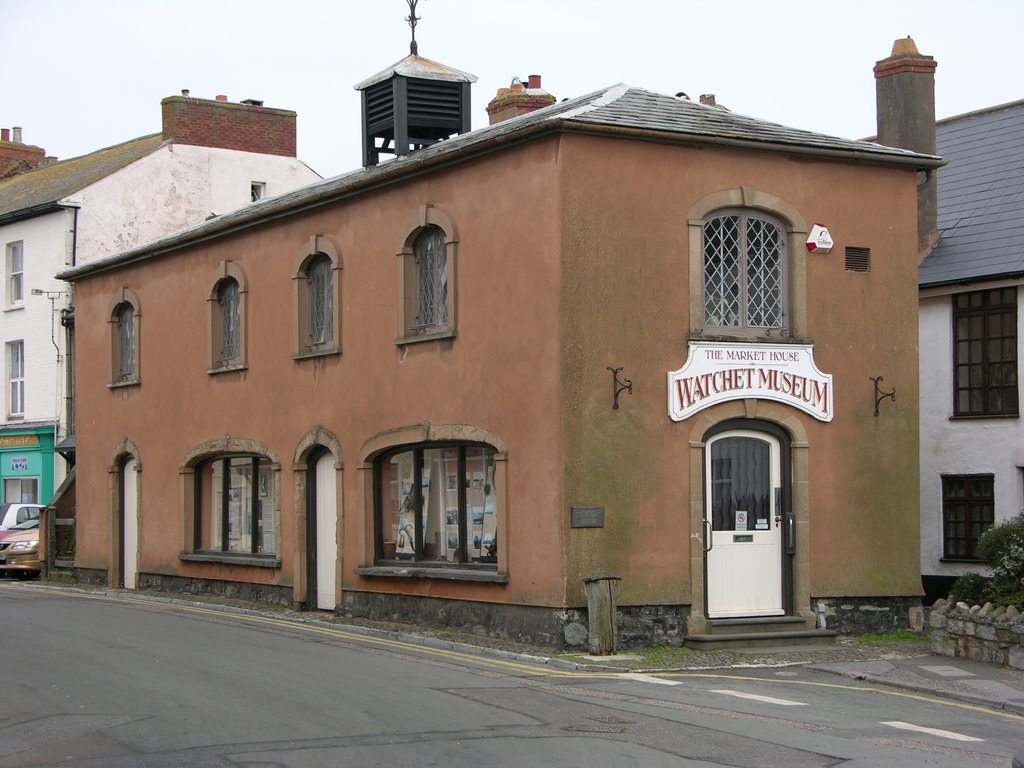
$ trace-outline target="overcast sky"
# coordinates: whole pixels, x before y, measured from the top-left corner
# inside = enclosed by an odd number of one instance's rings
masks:
[[[474,129],[487,124],[485,105],[513,76],[542,75],[544,87],[560,99],[577,96],[620,82],[662,93],[712,94],[733,111],[831,135],[859,138],[875,134],[873,64],[889,55],[894,39],[912,35],[921,53],[936,58],[936,112],[941,118],[1024,98],[1021,55],[1024,7],[1020,0],[513,0],[419,0],[416,35],[421,55],[479,76],[472,95]],[[298,112],[298,157],[324,177],[355,169],[361,164],[360,101],[353,85],[404,57],[409,51],[408,6],[401,0],[0,0],[0,127],[23,127],[23,140],[63,160],[161,130],[160,100],[187,88],[195,98],[262,99],[266,105]]]

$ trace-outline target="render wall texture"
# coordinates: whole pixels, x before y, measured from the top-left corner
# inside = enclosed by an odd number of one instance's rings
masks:
[[[108,471],[129,441],[140,458],[140,572],[291,587],[300,583],[303,568],[301,447],[311,433],[330,435],[338,445],[340,593],[376,593],[560,608],[581,606],[583,578],[605,568],[621,578],[620,605],[687,605],[703,600],[690,579],[691,446],[705,438],[693,429],[735,412],[736,403],[716,406],[698,418],[673,423],[666,414],[666,374],[685,361],[692,303],[701,289],[690,282],[689,212],[701,199],[724,190],[752,189],[781,202],[804,222],[826,222],[837,243],[831,255],[809,256],[799,301],[818,366],[835,377],[835,418],[828,424],[783,407],[762,408],[794,435],[805,435],[808,508],[801,595],[919,595],[917,422],[916,189],[914,171],[791,159],[783,155],[562,135],[537,140],[163,256],[77,281],[80,405],[78,491],[81,520],[77,567],[109,569],[116,539]],[[500,544],[498,567],[507,584],[359,575],[353,569],[373,565],[372,458],[392,430],[483,430],[497,437],[507,455],[507,539]],[[281,569],[192,562],[179,557],[189,546],[180,469],[197,446],[227,437],[261,445],[279,464],[278,511]],[[455,338],[396,346],[397,254],[426,204],[444,211],[458,229],[455,274],[458,325]],[[294,360],[294,274],[313,236],[327,238],[341,257],[340,354]],[[207,374],[207,295],[224,260],[242,268],[248,287],[248,367],[232,373]],[[141,385],[109,389],[107,312],[123,286],[136,290],[141,302]],[[605,528],[573,530],[569,523],[571,505],[603,505]],[[609,367],[622,365],[635,390],[612,410]],[[846,272],[842,255],[846,245],[871,248],[871,272]],[[872,377],[881,375],[899,394],[875,416]]]

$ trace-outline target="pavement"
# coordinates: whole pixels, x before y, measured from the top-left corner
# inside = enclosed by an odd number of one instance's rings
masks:
[[[250,615],[268,615],[302,624],[323,624],[377,637],[383,636],[433,648],[443,648],[484,656],[519,659],[557,668],[594,672],[624,672],[657,674],[674,671],[781,668],[798,666],[889,687],[988,707],[1024,716],[1024,671],[993,664],[932,654],[925,637],[840,637],[833,645],[693,651],[666,647],[635,651],[626,649],[612,656],[597,657],[511,641],[406,624],[355,619],[324,612],[305,612],[228,598],[71,586],[44,581],[20,585],[45,590],[71,591],[184,605],[218,606],[228,612]]]

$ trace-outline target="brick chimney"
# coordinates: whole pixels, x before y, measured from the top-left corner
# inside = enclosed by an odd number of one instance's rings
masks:
[[[34,169],[41,166],[48,164],[44,149],[22,143],[22,130],[19,126],[12,129],[4,128],[0,130],[0,179],[8,178]],[[11,136],[13,131],[13,140]]]
[[[162,100],[163,138],[179,144],[219,148],[290,157],[296,157],[296,112],[263,107],[261,101],[250,99],[242,103],[228,102],[227,96],[219,95],[214,100],[193,98],[184,90],[183,95],[168,97]]]
[[[555,103],[556,98],[541,87],[541,75],[529,75],[527,85],[523,85],[519,78],[514,78],[509,88],[499,88],[495,97],[486,107],[491,125],[528,113]]]
[[[937,64],[932,57],[920,54],[913,40],[909,37],[894,41],[891,56],[875,64],[877,139],[881,144],[933,155],[936,151],[934,74]],[[937,188],[935,171],[919,172],[918,187],[918,258],[923,259],[934,246],[938,239],[937,218]]]

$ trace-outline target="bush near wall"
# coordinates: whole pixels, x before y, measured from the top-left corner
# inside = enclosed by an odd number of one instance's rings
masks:
[[[984,605],[969,605],[964,602],[951,602],[940,598],[929,611],[928,622],[931,652],[941,655],[963,658],[1006,666],[1024,670],[1024,615],[1015,606],[997,607],[987,601]]]

